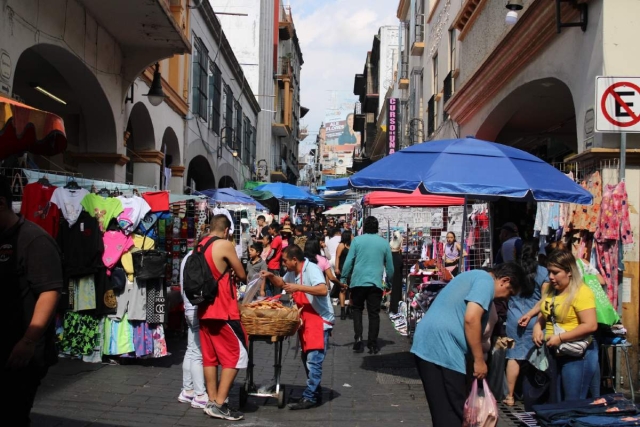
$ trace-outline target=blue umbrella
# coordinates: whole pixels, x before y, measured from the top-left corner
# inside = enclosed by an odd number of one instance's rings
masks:
[[[230,203],[251,204],[255,205],[257,210],[268,210],[264,206],[254,199],[242,192],[231,188],[223,188],[219,189],[212,189],[195,192],[198,194],[202,194],[215,202],[224,203]]]
[[[349,188],[349,179],[347,178],[337,178],[335,179],[331,179],[326,181],[326,190],[345,190]]]
[[[528,200],[558,202],[567,202],[586,205],[592,204],[593,197],[589,192],[577,184],[560,171],[537,157],[518,149],[500,144],[471,138],[427,142],[406,148],[380,160],[353,175],[349,179],[351,186],[355,188],[412,192],[418,188],[427,193],[460,196],[479,199],[492,199],[504,197],[514,200]]]
[[[267,191],[273,194],[276,199],[289,202],[302,202],[313,203],[314,201],[311,194],[303,189],[291,184],[277,182],[279,183],[272,183],[264,184],[254,188],[254,190]]]

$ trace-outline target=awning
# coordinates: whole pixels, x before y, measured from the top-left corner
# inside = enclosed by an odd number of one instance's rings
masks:
[[[364,205],[369,206],[386,206],[409,207],[433,207],[456,206],[460,206],[464,204],[464,198],[456,197],[433,195],[426,195],[421,193],[420,190],[416,190],[411,194],[387,191],[374,191],[364,196]]]
[[[347,178],[337,178],[335,179],[330,179],[326,181],[326,189],[329,190],[344,190],[349,188],[349,179]]]
[[[354,204],[342,204],[323,212],[325,216],[334,216],[346,215],[350,213],[353,208]]]
[[[11,99],[0,96],[0,159],[4,159],[12,155],[28,151],[35,154],[50,156],[60,153],[66,149],[67,142],[63,120],[58,116],[26,105]]]

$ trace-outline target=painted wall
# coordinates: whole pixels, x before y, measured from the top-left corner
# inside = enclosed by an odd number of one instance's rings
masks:
[[[377,92],[382,99],[389,89],[393,87],[394,79],[394,73],[397,69],[397,63],[399,55],[399,28],[396,26],[384,26],[379,28],[380,46],[380,55],[379,53],[380,63],[378,69],[378,82],[379,86]],[[379,102],[378,115],[381,111],[383,102]]]

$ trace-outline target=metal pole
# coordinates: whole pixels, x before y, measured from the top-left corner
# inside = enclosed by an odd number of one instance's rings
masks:
[[[465,242],[466,221],[467,219],[467,195],[465,195],[464,198],[463,213],[461,233],[460,239],[461,247],[461,253],[459,258],[459,262],[458,273],[459,274],[464,272],[464,264]]]
[[[626,158],[626,150],[627,134],[623,132],[620,139],[620,154],[619,177],[619,182],[623,182],[625,180]],[[617,310],[621,320],[623,313],[623,291],[622,286],[624,273],[619,271],[618,284],[619,289],[618,292]],[[616,386],[622,386],[621,369],[621,349],[616,347],[615,358],[616,379],[620,382]],[[632,379],[628,378],[627,380],[631,389],[634,387]],[[622,239],[617,243],[622,246]]]

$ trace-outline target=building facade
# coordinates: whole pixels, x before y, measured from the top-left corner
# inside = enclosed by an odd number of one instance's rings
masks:
[[[193,51],[191,56],[190,113],[187,118],[185,158],[185,186],[189,191],[231,187],[237,189],[243,188],[245,182],[251,180],[257,153],[257,125],[260,108],[251,87],[223,29],[209,2],[203,2],[201,6],[192,10],[191,19],[191,32]]]
[[[303,59],[290,7],[286,6],[279,0],[241,0],[233,2],[211,1],[212,5],[236,56],[244,71],[261,108],[257,129],[257,159],[254,168],[253,179],[260,181],[284,181],[295,183],[299,174],[297,165],[298,145],[304,135],[300,126],[300,120],[307,110],[300,106],[300,76]]]
[[[171,152],[175,158],[175,166],[181,166],[180,145],[184,131],[180,108],[165,102],[156,107],[150,105],[143,95],[149,91],[143,76],[146,69],[162,59],[191,52],[191,44],[188,37],[189,13],[186,0],[128,1],[97,2],[80,0],[42,2],[37,0],[3,0],[0,15],[0,52],[2,67],[0,78],[0,94],[18,99],[30,105],[56,114],[64,119],[69,148],[63,153],[52,157],[32,156],[32,161],[39,169],[80,173],[85,177],[160,186],[160,175],[164,158],[163,151]],[[165,80],[165,91],[176,92],[175,102],[179,103],[180,83],[174,86]],[[132,148],[142,153],[134,156]]]

